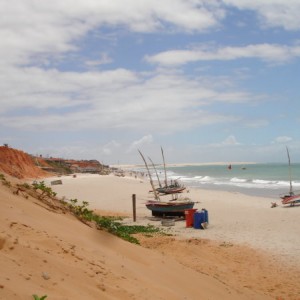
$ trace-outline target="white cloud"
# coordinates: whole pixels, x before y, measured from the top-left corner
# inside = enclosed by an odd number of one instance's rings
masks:
[[[102,147],[102,153],[105,155],[109,155],[107,156],[111,155],[114,150],[119,148],[121,146],[120,143],[117,142],[113,140],[114,141],[111,141]]]
[[[101,104],[106,99],[96,99],[98,91],[105,90],[101,96],[105,97],[105,93],[122,89],[131,82],[137,82],[138,80],[135,73],[122,69],[116,69],[112,71],[76,73],[77,72],[60,72],[56,70],[44,70],[36,68],[25,68],[21,69],[13,68],[8,68],[5,73],[0,73],[0,86],[3,91],[2,95],[3,99],[1,103],[0,112],[6,112],[17,109],[30,108],[34,111],[42,109],[57,109],[76,107],[82,105],[87,107],[93,102]]]
[[[259,15],[264,26],[275,27],[279,26],[288,30],[299,27],[298,6],[297,1],[271,1],[167,0],[117,0],[113,1],[95,0],[62,1],[10,0],[1,0],[0,5],[0,56],[0,88],[1,92],[0,125],[6,137],[9,128],[20,136],[25,132],[31,140],[37,138],[38,132],[56,131],[62,140],[66,130],[105,133],[105,137],[112,136],[118,141],[102,141],[95,147],[84,152],[86,145],[61,147],[61,153],[74,153],[87,157],[95,153],[105,156],[121,157],[129,149],[128,155],[133,155],[135,147],[147,145],[147,152],[152,146],[151,135],[145,136],[147,132],[158,134],[178,133],[203,126],[220,123],[225,124],[239,121],[244,117],[238,115],[221,113],[222,109],[214,110],[214,104],[224,105],[237,103],[244,104],[261,98],[235,87],[234,79],[226,76],[221,80],[213,76],[198,78],[193,75],[187,76],[186,70],[162,68],[152,73],[147,69],[148,73],[144,72],[143,65],[138,62],[139,56],[133,58],[130,53],[121,53],[117,47],[129,36],[131,42],[143,40],[146,46],[149,37],[140,33],[158,33],[156,37],[163,38],[165,34],[186,33],[178,37],[178,48],[185,41],[193,41],[192,34],[218,30],[227,25],[224,21],[230,4],[242,10],[251,9]],[[241,46],[216,47],[212,44],[181,50],[164,51],[155,55],[146,56],[149,62],[165,66],[180,66],[191,62],[215,60],[257,59],[273,63],[285,63],[300,56],[300,45],[284,45],[264,43]],[[123,55],[137,61],[130,66],[142,71],[129,71],[122,67],[107,71],[101,70],[101,66],[114,62],[111,68],[121,62],[125,66],[132,62],[123,60]],[[130,132],[144,137],[128,146],[117,135]],[[219,145],[227,146],[239,144],[233,135]],[[91,38],[96,38],[99,44],[89,44]],[[153,54],[157,47],[151,47],[146,50]],[[264,122],[255,121],[255,126],[264,126]],[[71,55],[76,65],[69,65]],[[105,40],[108,36],[113,38],[109,44]],[[81,67],[88,67],[89,71],[82,71]],[[158,46],[169,47],[163,43]],[[131,32],[139,33],[131,36]],[[92,48],[99,45],[99,49]]]
[[[7,57],[0,62],[4,64],[27,64],[37,60],[39,55],[46,60],[53,56],[77,49],[75,42],[86,34],[102,26],[123,26],[131,31],[150,32],[161,30],[178,31],[200,31],[217,28],[225,17],[228,9],[227,5],[232,5],[242,10],[254,10],[260,17],[265,26],[280,26],[288,30],[295,30],[300,28],[300,21],[299,17],[300,3],[296,0],[272,0],[266,1],[256,0],[246,0],[242,1],[236,0],[211,1],[195,0],[154,0],[150,1],[144,0],[137,1],[133,0],[117,0],[109,2],[101,0],[79,0],[75,2],[71,0],[60,1],[56,0],[50,1],[39,1],[29,0],[25,1],[11,0],[2,0],[0,4],[1,13],[0,24],[1,43],[0,52],[1,57]],[[194,53],[181,53],[180,56],[191,55]],[[187,60],[183,56],[181,60]],[[226,5],[222,7],[222,3]]]
[[[1,45],[0,50],[1,57],[6,56],[5,63],[26,64],[36,60],[39,53],[48,56],[77,49],[74,42],[90,31],[104,25],[115,26],[124,26],[133,31],[144,32],[152,32],[170,26],[183,31],[200,31],[217,25],[219,19],[224,18],[224,13],[215,0],[208,2],[189,0],[167,0],[163,1],[155,0],[150,1],[142,0],[138,1],[128,0],[103,1],[99,0],[79,0],[75,2],[70,0],[60,1],[56,0],[50,1],[39,1],[29,0],[25,1],[11,0],[2,0],[0,4],[1,17],[0,22]]]
[[[105,130],[110,129],[144,131],[150,132],[154,130],[163,133],[180,131],[209,124],[238,121],[239,117],[214,113],[208,111],[207,107],[217,102],[230,103],[244,103],[256,97],[249,94],[237,91],[233,92],[228,90],[226,81],[223,89],[221,84],[216,88],[212,82],[211,88],[207,80],[204,86],[201,78],[192,80],[180,75],[159,73],[145,76],[122,69],[117,69],[113,71],[75,73],[71,72],[61,73],[55,70],[44,71],[36,68],[27,68],[21,73],[11,70],[11,75],[7,78],[2,74],[3,79],[0,83],[2,87],[4,100],[1,104],[0,112],[2,112],[1,123],[7,127],[22,129],[45,130],[56,130],[62,127],[66,130],[89,129]],[[17,113],[22,109],[22,114]]]
[[[295,58],[300,57],[300,45],[291,46],[287,46],[272,44],[257,44],[255,45],[249,45],[242,47],[212,47],[202,46],[198,49],[190,50],[172,50],[159,53],[152,56],[146,56],[145,60],[151,63],[159,64],[165,66],[176,66],[199,61],[204,61],[223,60],[223,61],[240,59],[245,58],[249,59],[254,58],[273,63],[283,63]]]
[[[231,146],[240,145],[240,144],[236,139],[234,135],[231,135],[227,137],[222,143],[222,145]]]
[[[109,55],[108,53],[101,53],[100,55],[100,59],[98,60],[88,60],[84,63],[88,66],[91,67],[99,66],[100,65],[109,64],[113,62],[113,60]]]
[[[232,5],[236,7],[241,10],[251,10],[255,11],[258,15],[263,26],[270,27],[281,27],[287,30],[296,30],[300,29],[300,20],[299,16],[300,8],[300,2],[297,0],[269,0],[265,1],[261,0],[242,0],[244,1],[236,0],[222,0],[222,2],[228,5]]]
[[[275,138],[274,142],[277,143],[286,143],[292,141],[292,138],[287,136],[279,136]]]
[[[158,30],[173,31],[200,31],[215,27],[224,16],[224,11],[219,7],[218,0],[209,2],[198,0],[135,1],[131,0],[110,2],[94,0],[80,1],[37,1],[29,0],[25,2],[11,0],[1,2],[0,35],[1,33],[0,54],[2,58],[0,65],[0,86],[2,93],[0,112],[2,123],[7,127],[22,129],[54,129],[100,128],[104,130],[108,128],[139,128],[141,123],[150,130],[172,131],[198,125],[229,119],[221,115],[209,117],[209,114],[202,111],[200,107],[220,100],[227,95],[236,102],[248,97],[239,92],[231,93],[202,87],[199,83],[191,81],[183,77],[163,74],[144,75],[123,69],[117,69],[110,71],[69,72],[51,68],[43,69],[41,65],[49,67],[51,60],[62,60],[73,51],[77,51],[80,45],[79,40],[87,34],[104,26],[117,27],[121,25],[130,30],[149,32]],[[86,65],[91,67],[112,61],[112,57],[104,51],[98,60],[86,60]],[[193,118],[190,124],[186,124],[184,118],[191,115],[188,109],[189,104],[193,106]],[[168,117],[163,113],[164,109],[168,111]],[[178,119],[177,124],[172,121]]]
[[[140,139],[136,141],[132,142],[132,143],[129,147],[127,151],[127,153],[134,152],[132,151],[137,151],[137,149],[144,146],[144,145],[148,145],[152,143],[153,141],[153,137],[150,133],[149,135],[144,136]]]
[[[226,139],[219,143],[212,144],[208,145],[208,147],[217,148],[221,147],[225,147],[238,146],[242,144],[240,143],[239,143],[234,135],[229,135]]]

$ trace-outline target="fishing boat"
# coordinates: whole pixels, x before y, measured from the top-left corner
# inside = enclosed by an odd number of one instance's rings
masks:
[[[292,206],[300,202],[300,193],[298,190],[297,192],[293,190],[292,182],[291,169],[291,165],[289,152],[288,147],[286,147],[288,159],[289,165],[289,171],[290,187],[289,192],[286,194],[280,195],[280,197],[282,200],[282,204],[286,205],[289,204]]]
[[[164,187],[160,187],[156,189],[159,193],[166,194],[171,194],[182,193],[186,188],[185,186],[181,185],[175,180],[175,182],[170,184],[170,185]]]
[[[160,188],[155,188],[149,168],[147,163],[143,155],[140,150],[138,150],[144,162],[150,179],[150,183],[152,188],[152,192],[154,193],[155,200],[150,200],[145,203],[146,207],[151,211],[153,216],[184,216],[185,210],[193,208],[195,202],[194,202],[187,198],[182,199],[178,199],[177,194],[172,193],[172,199],[163,201],[161,201],[158,190]],[[168,193],[163,193],[166,194]]]
[[[297,203],[300,203],[300,194],[295,194],[297,195],[293,195],[287,196],[289,195],[284,195],[282,198],[281,196],[282,200],[282,204],[286,205],[289,204],[292,206]]]
[[[186,188],[185,186],[181,184],[176,180],[173,183],[172,179],[170,184],[168,184],[165,159],[163,149],[161,146],[161,150],[163,161],[164,170],[165,176],[165,184],[163,187],[161,186],[158,188],[157,189],[158,192],[164,194],[175,194],[183,192]]]
[[[175,194],[182,193],[186,188],[186,187],[178,182],[178,180],[171,180],[171,182],[172,183],[168,184],[166,169],[166,168],[163,151],[163,149],[161,148],[164,166],[165,178],[165,185],[163,186],[158,175],[155,165],[149,156],[148,158],[151,163],[156,175],[159,186],[159,187],[156,188],[156,191],[161,194]]]
[[[146,207],[151,211],[153,216],[184,216],[185,209],[186,210],[191,209],[193,208],[195,203],[192,201],[188,199],[184,200],[164,201],[149,201],[146,203]]]

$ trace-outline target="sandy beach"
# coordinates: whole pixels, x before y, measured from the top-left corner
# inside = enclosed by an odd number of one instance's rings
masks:
[[[279,205],[275,208],[271,208],[270,198],[253,197],[238,193],[193,189],[188,189],[188,193],[183,193],[182,197],[188,197],[196,202],[195,207],[199,210],[205,208],[209,214],[209,226],[207,230],[196,230],[192,228],[186,228],[184,221],[175,222],[175,226],[167,229],[173,234],[181,238],[204,238],[227,243],[239,243],[277,254],[284,263],[291,263],[300,265],[300,238],[300,227],[296,226],[299,217],[300,207],[282,206],[278,198],[273,200]],[[132,194],[136,194],[137,208],[137,224],[154,224],[161,227],[160,221],[153,221],[151,213],[145,206],[145,202],[154,197],[149,191],[151,187],[148,180],[140,177],[136,178],[133,176],[119,177],[111,175],[107,176],[91,175],[80,175],[75,178],[69,176],[63,178],[63,185],[51,186],[60,196],[65,196],[70,199],[75,198],[81,201],[88,201],[90,208],[100,211],[105,214],[109,212],[113,214],[121,214],[131,216],[124,220],[128,223],[133,223],[132,216]],[[48,184],[53,178],[45,179]]]
[[[270,198],[265,198],[249,196],[243,194],[230,192],[194,189],[190,189],[182,196],[187,196],[196,202],[195,207],[200,210],[204,208],[208,210],[209,216],[209,227],[205,230],[199,230],[192,228],[187,228],[184,220],[175,222],[175,226],[164,228],[159,220],[153,221],[151,213],[145,206],[145,202],[154,197],[149,191],[151,187],[147,178],[131,176],[122,177],[112,176],[82,175],[76,178],[68,177],[63,179],[63,185],[53,186],[54,190],[60,195],[64,195],[68,198],[78,198],[89,202],[92,209],[97,210],[100,214],[129,215],[124,221],[128,224],[138,224],[142,225],[151,224],[163,228],[173,235],[177,242],[196,239],[205,239],[215,242],[219,245],[230,246],[237,245],[258,251],[249,262],[245,262],[249,266],[256,263],[255,258],[259,252],[264,256],[264,261],[268,261],[277,270],[293,268],[296,273],[300,270],[300,242],[299,237],[300,229],[297,224],[300,211],[300,207],[283,207],[278,199],[273,200],[279,205],[272,209]],[[136,223],[133,222],[132,213],[132,194],[136,194],[137,208],[137,218]],[[300,290],[297,299],[300,299]],[[160,240],[159,244],[163,244]]]
[[[147,179],[133,176],[119,177],[112,175],[105,176],[77,174],[76,178],[72,176],[55,177],[43,179],[47,184],[56,179],[62,180],[63,185],[53,185],[52,189],[57,192],[59,197],[89,202],[89,207],[103,215],[120,215],[127,216],[123,221],[130,224],[150,224],[160,227],[171,235],[165,236],[139,236],[141,246],[131,244],[109,234],[83,224],[73,216],[47,206],[35,199],[13,194],[10,189],[4,186],[0,187],[0,196],[2,208],[0,212],[0,257],[3,270],[0,275],[0,299],[32,299],[32,294],[48,295],[48,299],[220,299],[300,299],[300,288],[291,278],[297,279],[300,274],[299,256],[300,252],[299,227],[296,226],[300,207],[285,208],[280,205],[271,209],[270,199],[257,198],[235,193],[192,189],[185,195],[197,202],[195,206],[199,209],[206,208],[209,213],[209,226],[205,230],[186,228],[184,220],[175,222],[175,226],[167,227],[162,226],[160,221],[154,221],[149,210],[145,206],[145,202],[152,197]],[[133,223],[132,212],[132,194],[136,194],[137,206],[137,221]]]

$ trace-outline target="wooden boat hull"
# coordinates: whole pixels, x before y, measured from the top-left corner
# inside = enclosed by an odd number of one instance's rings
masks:
[[[185,210],[194,208],[194,202],[189,201],[187,202],[171,202],[173,201],[168,202],[152,201],[148,201],[146,204],[147,209],[151,211],[153,216],[184,216],[185,212]]]
[[[291,204],[300,202],[300,194],[297,194],[295,195],[280,197],[282,198],[282,204]]]
[[[289,164],[290,182],[290,190],[288,194],[282,195],[280,197],[282,200],[282,204],[287,205],[285,204],[290,204],[292,207],[295,203],[299,203],[300,201],[300,192],[293,191],[292,181],[291,174],[291,164],[289,152],[288,147],[286,147],[288,159]]]
[[[166,188],[158,188],[156,189],[159,193],[166,194],[170,194],[181,193],[187,188],[183,187],[172,187],[168,188],[168,187]]]

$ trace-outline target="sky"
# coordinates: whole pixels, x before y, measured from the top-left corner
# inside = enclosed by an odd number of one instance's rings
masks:
[[[79,159],[96,159],[106,165],[143,163],[137,149],[156,163],[162,162],[160,147],[164,148],[166,163],[249,162],[287,162],[286,147],[289,149],[292,161],[300,163],[300,0],[76,0],[0,0],[0,100],[0,142],[34,155]]]

